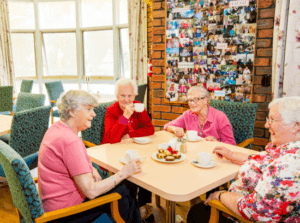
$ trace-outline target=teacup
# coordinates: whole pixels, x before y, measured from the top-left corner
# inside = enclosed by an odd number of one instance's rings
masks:
[[[125,158],[126,162],[128,162],[134,159],[139,158],[138,155],[137,151],[135,150],[128,150],[127,149]]]
[[[198,132],[193,130],[190,130],[186,132],[187,136],[188,139],[191,140],[196,140],[198,135]]]
[[[198,153],[198,163],[202,166],[208,166],[213,160],[213,155],[205,152],[202,152]]]
[[[144,110],[144,104],[140,103],[135,103],[134,106],[136,112],[143,112]]]

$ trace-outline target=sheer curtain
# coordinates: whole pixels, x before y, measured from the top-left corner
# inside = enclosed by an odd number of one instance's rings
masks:
[[[13,66],[12,50],[11,37],[9,22],[8,9],[8,0],[2,0],[0,3],[0,14],[1,18],[0,23],[0,86],[10,85],[14,86],[15,82],[15,78]]]
[[[276,0],[276,6],[274,26],[273,45],[273,61],[272,68],[273,72],[272,79],[272,87],[273,99],[278,98],[286,96],[300,96],[300,0]]]
[[[143,84],[147,84],[147,5],[144,0],[128,0],[128,13],[129,35],[129,42],[130,58],[131,74],[131,78],[136,81],[137,85]]]

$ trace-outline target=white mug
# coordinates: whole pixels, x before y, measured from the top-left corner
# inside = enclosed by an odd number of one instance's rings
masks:
[[[208,166],[211,162],[212,160],[213,162],[213,155],[205,152],[202,152],[198,153],[198,163],[202,166]]]
[[[196,140],[198,135],[198,132],[194,130],[190,130],[186,132],[187,136],[188,139],[191,140]]]
[[[126,153],[126,157],[125,158],[126,162],[128,162],[134,159],[139,158],[138,155],[137,151],[135,150],[127,150]]]
[[[143,112],[144,110],[144,104],[140,103],[135,103],[134,106],[136,112]]]

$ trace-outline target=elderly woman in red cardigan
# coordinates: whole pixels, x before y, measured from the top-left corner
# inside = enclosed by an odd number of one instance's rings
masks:
[[[137,93],[137,86],[131,79],[127,78],[120,78],[116,83],[115,87],[115,91],[117,99],[117,102],[107,108],[105,120],[105,131],[103,139],[101,144],[111,143],[111,144],[120,142],[123,139],[153,135],[154,133],[154,127],[148,114],[146,110],[139,113],[134,110],[134,104],[139,102],[134,100]]]
[[[111,143],[111,144],[120,142],[123,139],[153,135],[154,133],[154,127],[148,114],[146,110],[142,112],[136,112],[134,108],[134,104],[139,102],[134,100],[136,95],[138,94],[137,90],[137,86],[135,82],[128,78],[120,78],[115,85],[115,91],[117,99],[117,102],[116,102],[107,108],[105,119],[105,131],[103,139],[101,144]],[[150,216],[146,219],[149,223],[155,220],[150,209],[147,203],[151,203],[151,192],[148,191],[140,187],[138,194],[138,202],[142,216]],[[131,193],[137,193],[137,186],[135,185],[133,186],[129,186]],[[145,211],[147,213],[142,213]]]

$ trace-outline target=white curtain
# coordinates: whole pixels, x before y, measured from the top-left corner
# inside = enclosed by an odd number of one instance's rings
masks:
[[[0,14],[1,18],[0,23],[0,86],[3,86],[10,85],[14,86],[15,82],[15,78],[13,66],[12,49],[11,40],[11,36],[9,23],[8,4],[8,0],[2,0],[0,3]]]
[[[278,98],[286,96],[300,96],[300,0],[276,0],[276,6],[274,26],[273,45],[273,62],[272,66],[273,70],[272,79],[272,87],[273,99]]]
[[[147,5],[144,0],[128,0],[128,13],[129,35],[130,62],[131,70],[131,78],[136,81],[137,85],[143,84],[147,84]]]

